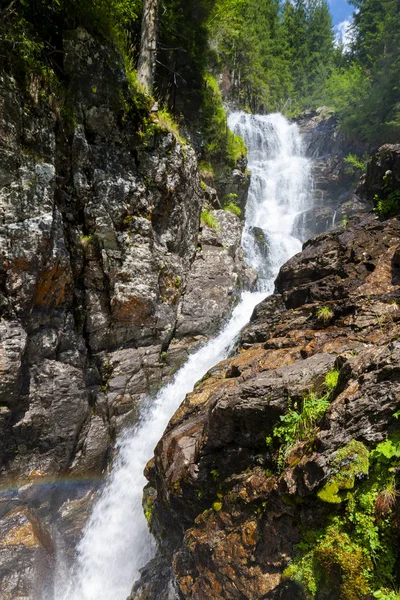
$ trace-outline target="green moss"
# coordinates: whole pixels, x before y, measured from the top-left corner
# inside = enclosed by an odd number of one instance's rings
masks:
[[[331,467],[337,472],[318,493],[318,496],[322,501],[330,503],[339,503],[349,498],[343,491],[354,489],[355,478],[368,474],[369,466],[369,453],[366,447],[360,441],[352,440],[349,444],[338,451]]]

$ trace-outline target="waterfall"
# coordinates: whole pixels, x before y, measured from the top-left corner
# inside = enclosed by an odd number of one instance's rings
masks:
[[[301,249],[301,243],[293,234],[293,227],[296,216],[311,205],[312,190],[311,163],[304,155],[302,139],[297,125],[289,123],[280,113],[263,116],[249,115],[242,112],[232,114],[229,119],[230,128],[243,137],[248,148],[248,160],[251,173],[251,183],[246,210],[246,217],[242,243],[247,260],[257,271],[259,275],[258,289],[272,294],[275,278],[282,264]]]
[[[211,367],[228,355],[240,331],[248,321],[255,306],[268,293],[273,291],[274,279],[281,265],[301,248],[301,243],[291,234],[295,216],[308,204],[310,188],[310,164],[303,156],[301,139],[297,126],[288,122],[282,115],[252,116],[236,112],[229,119],[230,128],[244,137],[249,150],[248,159],[252,175],[242,243],[248,263],[259,272],[259,290],[253,293],[245,292],[223,331],[193,355],[178,372],[173,381],[161,389],[136,428],[126,432],[118,444],[118,455],[109,478],[87,524],[77,550],[77,560],[72,572],[65,574],[60,566],[56,579],[53,600],[126,600],[140,569],[154,555],[154,543],[148,531],[142,508],[142,490],[146,482],[143,475],[143,470],[172,415],[195,384]]]

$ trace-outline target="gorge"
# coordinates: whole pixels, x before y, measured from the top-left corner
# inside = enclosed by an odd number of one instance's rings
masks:
[[[399,600],[399,418],[400,148],[395,86],[398,16],[394,0],[387,0],[380,13],[370,0],[360,0],[351,55],[335,47],[326,0],[275,3],[271,0],[152,0],[154,46],[147,88],[142,87],[137,77],[143,12],[141,0],[5,1],[0,14],[0,600],[374,600]]]
[[[119,456],[111,474],[110,480],[95,507],[78,548],[78,570],[66,579],[74,583],[62,594],[57,586],[53,598],[84,600],[125,599],[129,593],[132,583],[152,554],[152,546],[142,508],[142,492],[145,482],[142,472],[170,418],[193,387],[215,364],[227,357],[232,350],[237,336],[248,321],[256,304],[272,290],[275,278],[282,262],[300,248],[300,244],[291,234],[295,216],[311,202],[310,163],[302,154],[301,138],[296,125],[291,125],[279,114],[264,117],[250,116],[241,113],[231,115],[229,124],[243,135],[249,150],[248,158],[252,176],[243,234],[246,261],[260,273],[256,293],[245,292],[227,324],[218,336],[192,355],[168,386],[159,392],[142,417],[142,421],[135,430],[125,433],[119,445]],[[63,587],[62,581],[56,585]]]

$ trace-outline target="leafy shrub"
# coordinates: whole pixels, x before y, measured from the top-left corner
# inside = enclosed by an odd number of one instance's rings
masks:
[[[344,158],[344,162],[349,166],[346,169],[346,173],[351,175],[358,176],[358,178],[362,174],[366,172],[366,168],[368,157],[364,156],[365,157],[359,157],[354,154],[350,153]]]
[[[375,209],[381,216],[388,217],[392,217],[398,215],[400,212],[400,190],[396,190],[388,194],[387,198],[381,198],[375,194],[374,201],[376,205]]]

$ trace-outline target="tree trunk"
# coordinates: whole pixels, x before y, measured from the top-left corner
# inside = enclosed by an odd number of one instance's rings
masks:
[[[140,53],[138,63],[138,80],[146,89],[150,93],[152,92],[154,80],[156,64],[157,42],[157,28],[158,6],[158,0],[143,0],[143,12],[141,34]]]

